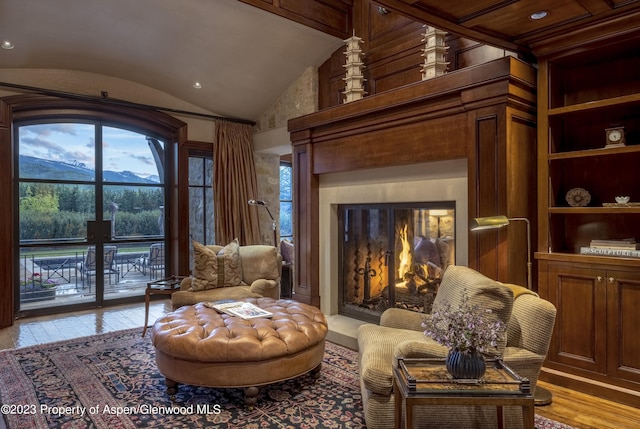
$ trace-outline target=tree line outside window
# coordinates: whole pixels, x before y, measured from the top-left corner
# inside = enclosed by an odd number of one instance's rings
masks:
[[[286,239],[293,242],[293,226],[292,221],[293,217],[292,190],[292,165],[288,162],[281,162],[280,165],[280,235],[281,239]]]

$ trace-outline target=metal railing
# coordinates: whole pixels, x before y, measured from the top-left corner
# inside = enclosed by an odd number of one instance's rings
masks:
[[[65,290],[68,295],[69,290],[73,289],[77,292],[82,292],[80,286],[84,286],[82,280],[80,269],[86,258],[86,251],[70,253],[62,256],[21,255],[19,276],[20,280],[20,302],[28,302],[55,299],[57,291]],[[116,292],[120,289],[130,289],[134,287],[146,287],[149,271],[147,265],[149,251],[144,252],[129,252],[117,253],[114,259],[114,269],[118,271],[117,282],[113,284],[109,282],[109,291]]]

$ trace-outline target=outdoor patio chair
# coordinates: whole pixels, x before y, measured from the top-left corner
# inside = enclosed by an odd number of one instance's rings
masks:
[[[149,256],[147,260],[146,266],[149,271],[150,279],[156,279],[158,272],[163,273],[165,268],[165,252],[164,243],[154,243],[150,245]]]
[[[83,289],[89,286],[89,292],[91,292],[91,277],[96,276],[97,267],[96,264],[96,251],[94,246],[90,246],[88,249],[82,262],[77,263],[77,271],[79,271]],[[104,246],[104,262],[103,267],[105,276],[108,276],[109,280],[109,284],[111,284],[111,278],[115,275],[117,284],[119,280],[120,273],[116,263],[117,246]],[[86,285],[85,282],[85,276],[86,278]]]

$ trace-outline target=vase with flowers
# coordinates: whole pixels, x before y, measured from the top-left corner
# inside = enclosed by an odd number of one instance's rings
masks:
[[[484,354],[489,354],[496,348],[506,332],[506,326],[503,321],[496,317],[490,309],[482,309],[479,305],[471,304],[465,290],[462,297],[461,305],[454,309],[447,301],[435,309],[423,323],[425,329],[424,334],[448,348],[449,352],[445,362],[448,371],[454,379],[478,379],[482,377],[487,369]]]

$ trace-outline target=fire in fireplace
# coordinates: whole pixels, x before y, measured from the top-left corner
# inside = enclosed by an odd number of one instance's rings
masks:
[[[339,313],[360,320],[378,322],[383,311],[392,307],[409,309],[418,312],[429,312],[443,272],[447,265],[455,263],[455,201],[442,201],[439,202],[338,205],[338,215],[341,246],[339,258]]]

